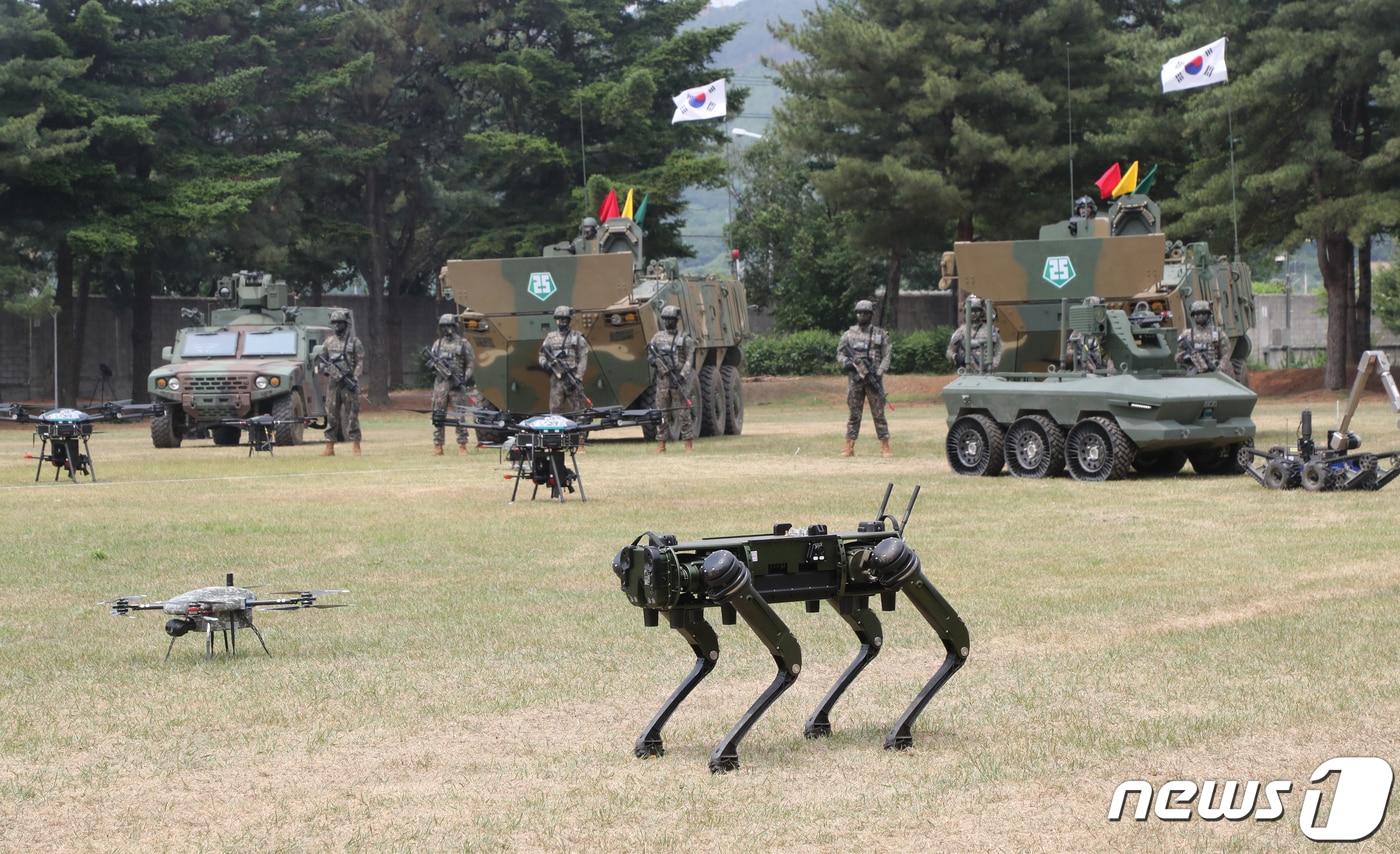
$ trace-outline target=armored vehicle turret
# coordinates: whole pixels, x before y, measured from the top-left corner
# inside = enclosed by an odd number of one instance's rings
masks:
[[[1253,321],[1253,300],[1248,266],[1211,255],[1205,243],[1167,242],[1156,204],[1144,195],[1128,195],[1115,202],[1104,217],[1076,217],[1043,227],[1037,240],[957,243],[944,257],[942,285],[986,300],[1004,346],[998,374],[965,373],[943,390],[949,425],[946,451],[950,466],[961,475],[993,475],[1005,466],[1015,476],[1046,477],[1066,470],[1080,481],[1122,478],[1132,468],[1149,473],[1175,473],[1189,460],[1198,473],[1240,473],[1240,449],[1252,444],[1256,427],[1250,418],[1257,396],[1238,381],[1251,348],[1246,334]],[[1231,343],[1222,370],[1188,376],[1175,365],[1177,338],[1190,322],[1187,305],[1202,298],[1212,304],[1216,325]],[[1070,342],[1091,342],[1105,364],[1100,367],[1084,363]]]
[[[184,438],[208,431],[217,445],[239,445],[242,430],[225,422],[266,414],[276,419],[275,438],[278,445],[300,444],[309,419],[324,419],[322,396],[311,365],[318,346],[331,334],[330,307],[296,307],[289,303],[287,285],[266,274],[244,271],[220,282],[218,292],[227,305],[213,310],[207,323],[180,329],[173,346],[165,347],[161,356],[168,364],[153,370],[148,377],[148,391],[153,401],[166,404],[164,414],[152,420],[151,435],[157,448],[179,447]]]
[[[577,238],[545,247],[540,257],[448,261],[440,280],[460,309],[463,326],[477,354],[476,382],[485,400],[499,409],[522,414],[547,412],[549,376],[536,362],[541,342],[553,327],[552,312],[559,305],[574,307],[573,327],[584,334],[592,351],[584,381],[586,393],[596,406],[651,407],[655,381],[646,357],[647,343],[660,326],[660,311],[669,304],[680,307],[682,328],[696,340],[695,386],[686,394],[700,435],[738,434],[742,431],[744,410],[740,380],[743,342],[749,337],[746,296],[742,283],[727,278],[682,276],[674,259],[644,261],[642,228],[630,218],[614,217],[599,225],[586,220]],[[649,439],[656,427],[643,428]]]

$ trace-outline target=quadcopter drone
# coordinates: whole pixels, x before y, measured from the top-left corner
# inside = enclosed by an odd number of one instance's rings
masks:
[[[34,424],[34,435],[42,441],[35,478],[37,483],[45,461],[55,466],[55,482],[64,471],[74,483],[78,474],[86,475],[96,482],[95,468],[87,445],[95,424],[101,422],[129,422],[160,414],[162,407],[157,404],[134,404],[129,400],[104,403],[83,409],[57,408],[42,410],[38,407],[15,403],[0,408],[0,419]]]
[[[273,456],[276,443],[276,427],[289,424],[300,424],[311,425],[319,423],[315,417],[305,417],[290,419],[276,419],[269,413],[246,418],[221,420],[214,426],[227,427],[235,427],[247,433],[248,456],[252,457],[255,452],[265,452]]]
[[[214,632],[222,632],[226,653],[237,655],[237,629],[250,629],[258,639],[265,653],[271,655],[261,633],[252,619],[254,609],[291,610],[347,607],[349,603],[319,603],[318,596],[350,592],[344,589],[289,591],[270,594],[277,598],[259,599],[250,588],[235,587],[233,573],[227,573],[225,586],[207,587],[189,591],[162,602],[143,603],[143,595],[126,596],[99,603],[110,607],[111,616],[124,617],[136,611],[159,610],[172,616],[165,624],[164,629],[171,639],[164,659],[168,661],[176,639],[196,629],[202,629],[205,634],[205,658],[212,658],[214,653]]]
[[[577,452],[583,440],[589,433],[610,429],[661,423],[662,411],[654,409],[629,410],[615,406],[585,409],[575,413],[523,416],[513,413],[465,406],[456,410],[458,417],[434,416],[434,424],[508,431],[512,434],[501,447],[506,459],[514,468],[514,473],[505,477],[514,481],[510,503],[516,502],[520,482],[527,479],[534,484],[530,500],[535,499],[541,486],[549,487],[551,499],[562,503],[577,485],[581,500],[587,500],[576,457]]]

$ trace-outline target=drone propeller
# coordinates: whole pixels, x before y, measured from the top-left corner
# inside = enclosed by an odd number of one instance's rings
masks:
[[[147,596],[143,594],[137,594],[118,597],[113,599],[98,602],[99,605],[108,605],[127,604],[131,602],[147,599]]]
[[[352,603],[315,603],[303,605],[291,605],[272,607],[266,610],[275,611],[313,609],[325,609],[332,608],[351,607]]]
[[[272,595],[283,596],[317,597],[322,595],[350,593],[349,589],[311,589],[313,590],[295,591],[279,591],[272,593]]]

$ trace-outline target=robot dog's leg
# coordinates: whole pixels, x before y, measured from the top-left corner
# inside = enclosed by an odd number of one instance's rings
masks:
[[[868,607],[868,599],[864,597],[839,597],[829,600],[846,623],[851,627],[861,644],[860,649],[855,658],[828,691],[818,707],[805,723],[804,734],[808,739],[830,735],[832,730],[829,718],[830,711],[849,686],[862,671],[879,654],[883,641],[881,625],[875,612]]]
[[[635,742],[634,754],[640,758],[665,755],[661,731],[671,715],[692,691],[715,667],[719,652],[719,645],[714,629],[705,619],[702,610],[679,610],[667,612],[671,627],[677,630],[690,645],[696,657],[694,666],[653,717],[642,734]]]
[[[773,680],[710,754],[709,767],[714,774],[739,768],[738,745],[751,727],[773,702],[795,682],[801,670],[801,648],[787,627],[753,586],[751,570],[730,551],[716,551],[705,560],[702,572],[708,595],[713,600],[732,607],[746,622],[773,656],[778,671]]]
[[[931,698],[954,673],[965,663],[969,653],[970,637],[965,625],[954,609],[923,574],[917,554],[901,539],[892,538],[882,541],[872,554],[870,563],[886,590],[902,590],[924,618],[937,632],[946,652],[945,659],[933,676],[919,692],[886,737],[884,745],[887,749],[905,749],[913,745],[911,727]]]

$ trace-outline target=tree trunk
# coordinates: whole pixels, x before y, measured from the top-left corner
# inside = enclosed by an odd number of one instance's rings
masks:
[[[902,263],[902,254],[897,250],[891,250],[885,288],[884,298],[880,306],[881,310],[879,324],[892,332],[898,328],[898,310]]]
[[[965,242],[973,240],[973,225],[971,213],[967,213],[960,217],[957,228],[956,236],[956,240]]]
[[[1357,340],[1355,333],[1356,277],[1354,262],[1355,248],[1354,244],[1348,242],[1346,249],[1347,260],[1345,292],[1346,296],[1345,311],[1345,323],[1346,339],[1345,366],[1353,366],[1357,363],[1359,356],[1356,348]]]
[[[311,292],[307,302],[308,305],[318,307],[323,305],[324,293],[324,284],[321,278],[318,276],[313,279],[311,286]]]
[[[147,381],[151,368],[152,318],[152,301],[154,273],[151,249],[145,248],[139,251],[134,263],[132,297],[130,306],[132,323],[130,337],[132,347],[131,358],[131,399],[136,402],[144,402],[147,397]]]
[[[369,246],[368,255],[370,263],[369,279],[369,317],[366,372],[369,379],[369,400],[376,405],[388,405],[388,369],[385,346],[387,339],[384,286],[385,282],[387,236],[384,231],[383,202],[380,191],[380,182],[376,167],[367,169],[365,195]]]
[[[66,239],[60,242],[55,255],[56,290],[55,297],[56,317],[54,321],[57,328],[56,339],[57,351],[53,354],[58,382],[55,405],[72,406],[77,402],[77,380],[78,368],[75,358],[74,342],[77,336],[74,324],[75,309],[74,304],[73,271],[74,267],[71,248]]]
[[[1347,309],[1351,299],[1348,289],[1352,245],[1342,233],[1324,231],[1318,241],[1318,259],[1327,299],[1326,365],[1324,375],[1325,387],[1334,390],[1343,389],[1346,379],[1346,357],[1348,342]]]
[[[1372,237],[1368,236],[1357,248],[1357,281],[1354,335],[1359,361],[1359,353],[1371,349],[1372,286],[1371,269]]]
[[[402,359],[402,315],[401,299],[395,287],[395,295],[386,300],[388,308],[386,320],[386,358],[388,366],[388,382],[390,388],[401,388],[405,386]]]

